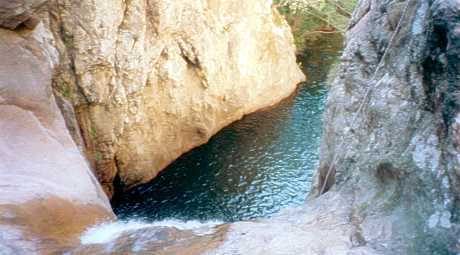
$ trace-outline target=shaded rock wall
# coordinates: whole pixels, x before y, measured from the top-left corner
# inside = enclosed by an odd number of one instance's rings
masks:
[[[460,70],[458,57],[460,4],[456,1],[432,1],[424,0],[388,1],[361,0],[352,18],[347,36],[347,43],[337,77],[331,89],[325,117],[325,129],[321,152],[321,163],[315,192],[328,191],[350,197],[354,208],[349,217],[356,219],[354,225],[362,243],[386,254],[450,254],[459,252],[459,203],[459,177],[460,166],[458,145],[459,83]]]
[[[52,34],[41,24],[31,30],[24,27],[14,31],[0,29],[0,182],[0,254],[34,254],[39,251],[43,254],[51,253],[57,249],[78,243],[78,237],[84,229],[97,222],[114,217],[109,202],[83,156],[79,152],[66,128],[63,118],[56,104],[51,87],[53,68],[56,64],[58,54],[51,44]]]
[[[54,88],[74,105],[88,157],[96,170],[97,176],[108,194],[114,194],[114,181],[127,188],[151,180],[158,172],[183,153],[205,142],[221,128],[249,113],[276,103],[293,92],[297,83],[304,79],[296,64],[293,41],[289,28],[282,17],[265,0],[237,1],[180,1],[146,0],[96,2],[87,0],[79,1],[58,0],[49,2],[48,9],[50,14],[49,25],[54,34],[56,44],[60,54],[60,64],[54,76]]]

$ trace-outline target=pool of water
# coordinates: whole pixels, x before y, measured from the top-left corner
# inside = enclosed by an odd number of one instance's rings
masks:
[[[285,207],[303,203],[307,197],[318,160],[319,147],[322,128],[322,116],[327,95],[327,79],[330,68],[337,59],[341,45],[341,37],[334,36],[324,41],[323,37],[313,42],[307,53],[300,57],[309,80],[300,86],[297,93],[274,108],[249,115],[224,129],[216,135],[206,144],[182,156],[166,169],[152,182],[138,187],[113,199],[114,212],[122,219],[132,219],[163,220],[172,218],[182,220],[218,220],[230,222],[270,216]]]

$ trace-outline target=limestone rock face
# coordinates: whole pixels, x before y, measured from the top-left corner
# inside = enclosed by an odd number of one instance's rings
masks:
[[[113,180],[129,187],[151,180],[162,169],[183,153],[205,142],[221,128],[249,113],[274,104],[291,94],[304,77],[296,64],[293,42],[288,26],[280,15],[264,0],[196,0],[174,1],[159,0],[141,1],[79,1],[62,0],[52,2],[49,6],[51,17],[50,27],[55,34],[56,42],[61,58],[61,63],[54,77],[55,90],[72,101],[82,131],[87,153],[107,194],[113,194]]]
[[[86,162],[75,145],[67,130],[59,109],[56,105],[52,91],[52,71],[57,59],[57,53],[51,45],[51,33],[45,29],[43,25],[39,25],[35,30],[23,30],[15,32],[0,28],[0,193],[0,254],[35,254],[38,250],[42,254],[50,254],[56,249],[71,245],[78,240],[78,236],[86,227],[100,220],[114,217],[108,200]]]
[[[0,0],[0,27],[11,29],[15,29],[20,25],[24,23],[24,25],[30,28],[34,27],[38,24],[38,19],[34,16],[34,12],[40,7],[48,1],[46,0]]]

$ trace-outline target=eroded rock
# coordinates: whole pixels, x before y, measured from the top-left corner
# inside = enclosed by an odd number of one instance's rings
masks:
[[[56,105],[52,91],[51,82],[53,66],[55,66],[57,53],[49,43],[50,33],[40,24],[34,31],[26,31],[16,32],[0,29],[0,159],[0,233],[0,253],[15,254],[46,254],[70,245],[75,245],[84,229],[96,222],[114,217],[107,198],[90,169],[87,163],[76,147],[66,128],[60,112]]]
[[[115,1],[97,2],[84,0],[80,1],[59,1],[49,6],[52,17],[51,25],[62,60],[54,78],[55,89],[73,102],[86,146],[87,154],[96,170],[98,178],[109,195],[114,193],[113,183],[115,179],[125,188],[149,181],[181,154],[205,142],[220,129],[246,114],[274,104],[291,94],[299,82],[304,78],[296,64],[293,42],[289,27],[281,16],[265,0],[237,1]]]
[[[357,225],[361,230],[364,244],[384,254],[455,254],[459,252],[458,239],[459,233],[458,216],[459,151],[455,148],[457,130],[456,117],[459,111],[458,80],[460,72],[457,46],[460,42],[458,35],[460,5],[459,1],[360,1],[347,35],[347,45],[342,58],[342,63],[329,95],[321,153],[321,164],[315,191],[318,196],[324,185],[329,193],[353,197],[351,214],[360,219]],[[332,183],[326,183],[324,178],[330,170]]]

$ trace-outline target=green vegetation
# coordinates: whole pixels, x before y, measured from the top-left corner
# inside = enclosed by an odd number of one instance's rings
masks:
[[[95,154],[95,158],[96,162],[100,162],[102,159],[102,154],[98,151],[96,151]]]
[[[66,98],[70,98],[71,96],[71,90],[69,86],[65,86],[60,89],[62,89],[61,91],[62,95]]]
[[[349,19],[356,4],[357,0],[277,0],[273,0],[282,15],[286,18],[292,29],[298,51],[301,52],[305,50],[305,40],[314,34],[323,33],[344,33]]]
[[[96,139],[97,137],[97,132],[95,127],[93,126],[91,126],[90,129],[90,134],[93,139]]]

